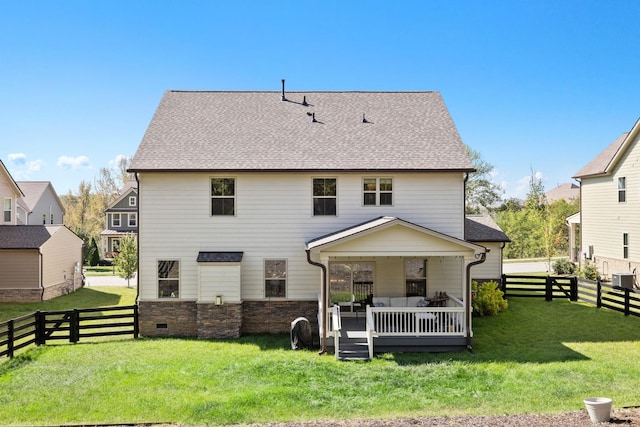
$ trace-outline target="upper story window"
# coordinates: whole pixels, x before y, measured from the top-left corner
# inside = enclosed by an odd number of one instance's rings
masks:
[[[626,202],[626,179],[625,177],[622,177],[618,178],[618,202]]]
[[[112,215],[111,213],[112,221],[112,227],[120,227],[121,225],[121,217],[119,213],[113,213]]]
[[[287,262],[286,259],[269,259],[264,261],[265,294],[266,298],[273,297],[282,298],[286,297]]]
[[[623,233],[623,259],[628,259],[629,255],[629,244],[628,233]]]
[[[231,216],[235,215],[235,178],[211,178],[211,215],[229,215]]]
[[[327,215],[331,215],[335,216],[337,211],[337,178],[313,178],[313,216]]]
[[[159,260],[158,263],[157,275],[158,281],[158,298],[179,298],[180,268],[180,260]]]
[[[133,213],[131,213],[129,214],[128,223],[129,227],[136,227],[137,225],[137,214]]]
[[[392,194],[393,188],[393,183],[392,178],[363,178],[363,206],[391,206],[393,203],[393,198]]]
[[[4,222],[11,222],[12,220],[12,199],[10,198],[4,198],[3,206],[4,216]]]
[[[43,214],[42,217],[42,224],[45,225],[46,223],[46,214]]]
[[[137,200],[136,196],[130,196],[129,199],[129,206],[131,207],[135,207],[137,204]]]

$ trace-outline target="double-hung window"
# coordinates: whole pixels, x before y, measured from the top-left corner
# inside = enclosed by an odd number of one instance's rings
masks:
[[[626,202],[626,178],[624,177],[619,177],[618,180],[618,202],[623,203],[621,202]]]
[[[137,204],[137,200],[136,196],[130,196],[129,199],[129,206],[131,207],[135,207]]]
[[[179,298],[180,267],[180,260],[159,260],[157,266],[158,290],[158,298]]]
[[[211,216],[224,215],[235,216],[235,178],[211,178]]]
[[[393,183],[392,178],[363,178],[363,206],[391,206],[393,203]]]
[[[623,259],[628,259],[629,257],[629,242],[628,233],[623,233]]]
[[[337,178],[313,178],[313,216],[330,215],[336,216],[337,211]]]
[[[266,298],[274,297],[279,298],[286,298],[287,264],[286,259],[266,259],[264,262],[265,295]]]
[[[4,217],[4,222],[11,222],[12,220],[12,199],[10,198],[5,198],[3,203]]]
[[[128,223],[129,227],[136,227],[137,225],[137,214],[135,213],[130,213],[129,216]]]
[[[113,213],[112,216],[112,227],[120,227],[121,225],[121,217],[119,213]]]

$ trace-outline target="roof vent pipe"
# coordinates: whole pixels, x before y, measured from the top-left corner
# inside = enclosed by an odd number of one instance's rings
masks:
[[[303,96],[303,100],[302,104],[303,106],[307,106],[309,105],[306,100],[306,96]]]
[[[363,113],[362,119],[362,123],[368,123],[367,119],[365,117],[365,113]]]
[[[282,90],[281,101],[286,101],[285,92],[285,79],[283,79],[281,80],[282,84]]]
[[[315,117],[315,113],[316,112],[312,113],[312,122],[317,122],[316,118]]]

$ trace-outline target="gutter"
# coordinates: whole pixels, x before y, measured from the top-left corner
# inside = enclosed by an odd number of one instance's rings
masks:
[[[309,249],[306,250],[307,256],[307,260],[309,264],[319,267],[321,269],[322,275],[321,302],[322,306],[321,310],[322,318],[323,323],[322,328],[324,330],[327,322],[327,270],[325,265],[311,260],[310,251]],[[320,338],[320,347],[319,355],[326,353],[326,331],[323,332]]]
[[[467,282],[467,291],[465,308],[467,316],[466,317],[466,325],[467,335],[466,339],[467,343],[467,350],[471,352],[472,350],[471,328],[472,310],[471,299],[471,295],[472,283],[470,269],[474,266],[485,262],[486,258],[486,252],[483,252],[480,259],[472,262],[468,264],[466,268]]]
[[[141,191],[138,174],[136,171],[134,175],[137,185],[137,199],[136,203],[137,225],[136,241],[137,257],[136,285],[136,295],[135,302],[137,306],[139,300],[140,286],[140,276],[139,272],[140,266],[140,247],[139,243],[140,237],[140,216],[139,211]]]

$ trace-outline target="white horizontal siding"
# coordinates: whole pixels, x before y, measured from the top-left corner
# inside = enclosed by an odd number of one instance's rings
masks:
[[[140,259],[139,274],[141,299],[152,299],[157,297],[156,268],[157,260],[176,259],[181,261],[181,298],[198,299],[198,278],[196,258],[199,251],[243,251],[244,255],[242,263],[242,299],[264,299],[263,262],[265,258],[282,258],[288,261],[287,299],[314,299],[318,291],[320,272],[318,268],[307,263],[304,247],[305,241],[384,215],[397,217],[458,238],[463,235],[463,174],[392,174],[394,204],[390,207],[362,207],[362,178],[370,174],[325,174],[243,173],[237,174],[181,173],[141,173],[140,178],[139,205]],[[236,177],[236,216],[210,216],[210,180],[212,176]],[[336,177],[338,181],[338,216],[312,216],[312,177]]]
[[[225,302],[241,302],[241,271],[240,264],[226,264],[214,263],[212,264],[200,264],[199,269],[200,277],[199,282],[200,284],[199,289],[200,293],[198,302],[214,302],[217,296],[222,296]]]
[[[487,254],[486,259],[483,263],[475,265],[471,267],[471,274],[472,278],[485,279],[493,279],[497,280],[501,279],[502,271],[502,243],[498,242],[488,242],[479,244],[486,247],[491,250]]]

